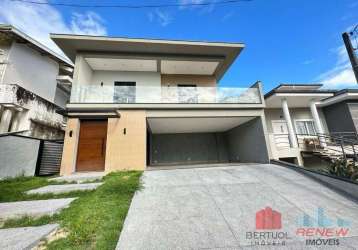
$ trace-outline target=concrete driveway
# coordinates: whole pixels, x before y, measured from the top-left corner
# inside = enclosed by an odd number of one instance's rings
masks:
[[[274,165],[248,165],[244,165],[208,168],[183,169],[169,170],[146,171],[143,176],[143,182],[144,188],[134,196],[127,218],[116,249],[253,249],[355,249],[358,245],[358,205],[354,202],[323,186],[319,183],[292,170]],[[269,207],[281,214],[281,228],[273,229],[271,221],[266,221],[265,229],[256,229],[255,219],[256,212]],[[306,236],[308,226],[312,228],[348,228],[348,233],[345,237]],[[320,247],[305,245],[308,238],[312,239],[315,244],[320,244]],[[270,218],[271,213],[267,209],[265,214]],[[276,216],[273,224],[279,227]],[[266,245],[275,242],[275,246]],[[254,236],[259,238],[253,239],[249,237]],[[327,241],[328,237],[334,240]],[[339,218],[340,224],[336,225]]]

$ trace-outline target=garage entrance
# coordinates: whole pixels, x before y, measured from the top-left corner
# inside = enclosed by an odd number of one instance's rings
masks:
[[[268,155],[261,119],[260,117],[202,117],[172,118],[148,118],[148,136],[147,140],[148,144],[147,150],[148,158],[148,165],[153,166],[192,164],[205,164],[243,162],[268,162]]]

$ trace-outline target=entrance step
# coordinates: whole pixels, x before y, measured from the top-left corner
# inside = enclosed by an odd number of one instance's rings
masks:
[[[45,194],[50,193],[54,194],[67,193],[73,191],[78,191],[93,190],[97,188],[99,186],[103,184],[104,183],[86,183],[84,184],[74,184],[54,185],[50,185],[27,191],[26,194]]]
[[[33,227],[24,227],[18,228],[0,229],[0,249],[8,250],[19,249],[30,249],[38,245],[39,242],[47,236],[56,230],[60,226],[57,224],[50,224],[41,226]]]
[[[63,199],[36,200],[34,201],[24,201],[14,202],[0,203],[0,222],[9,219],[13,219],[20,218],[26,216],[35,217],[39,217],[47,215],[52,215],[56,213],[69,206],[71,202],[77,198],[65,198]]]
[[[81,183],[85,182],[94,181],[100,180],[106,175],[105,172],[87,172],[83,173],[75,173],[68,176],[63,176],[49,179],[49,181],[66,182],[74,182]]]

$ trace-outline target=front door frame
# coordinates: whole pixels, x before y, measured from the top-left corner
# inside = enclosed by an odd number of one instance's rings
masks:
[[[75,167],[74,172],[93,172],[91,171],[78,171],[78,160],[80,143],[81,135],[81,131],[82,127],[81,124],[82,122],[91,121],[99,121],[106,122],[106,126],[107,126],[105,146],[107,145],[107,141],[108,125],[108,119],[88,118],[84,119],[79,119],[79,129],[77,146],[76,159],[75,163]],[[106,152],[105,151],[104,156],[103,170],[100,171],[105,171],[105,170]],[[92,171],[95,172],[97,171]],[[104,150],[106,151],[106,149]]]
[[[277,148],[281,148],[281,147],[285,148],[287,147],[286,144],[286,137],[284,137],[276,139],[275,135],[287,135],[287,144],[289,148],[291,144],[290,142],[288,130],[287,121],[283,119],[279,119],[277,120],[271,120],[272,129],[272,133],[274,136],[274,142]],[[274,123],[285,123],[287,128],[287,133],[275,133],[274,130]],[[279,145],[284,144],[285,146],[281,146]]]
[[[275,120],[271,120],[272,129],[272,133],[274,134],[278,134],[274,132],[274,127],[273,129],[274,125],[273,127],[274,123],[278,122],[276,123],[281,122],[282,122],[286,123],[286,127],[287,125],[287,124],[286,120],[282,119],[279,119]],[[287,129],[288,131],[288,126]],[[287,133],[288,135],[288,132]]]

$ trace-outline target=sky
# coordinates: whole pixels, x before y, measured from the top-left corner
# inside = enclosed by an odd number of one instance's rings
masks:
[[[325,88],[335,89],[357,86],[341,36],[343,32],[352,30],[358,22],[358,0],[256,0],[224,5],[194,6],[185,6],[186,4],[220,0],[131,0],[50,0],[50,2],[65,3],[73,3],[90,5],[99,4],[127,4],[132,5],[178,3],[184,6],[165,8],[129,9],[111,8],[85,8],[43,5],[38,5],[8,0],[0,0],[0,23],[12,24],[35,39],[56,51],[61,52],[49,38],[49,33],[66,33],[128,37],[230,42],[241,42],[245,44],[245,48],[220,82],[220,86],[241,87],[248,87],[259,80],[263,83],[265,93],[281,83],[323,83]]]

